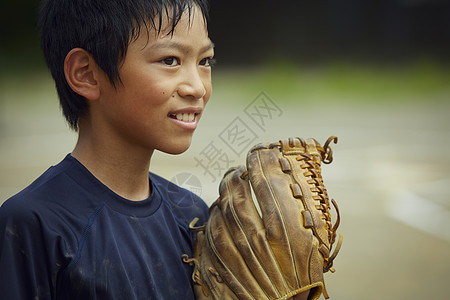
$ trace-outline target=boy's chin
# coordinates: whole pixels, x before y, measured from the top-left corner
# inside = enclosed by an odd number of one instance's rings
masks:
[[[191,144],[191,142],[190,140],[183,143],[179,143],[162,148],[158,149],[160,151],[169,154],[174,155],[178,155],[183,153],[188,150]]]

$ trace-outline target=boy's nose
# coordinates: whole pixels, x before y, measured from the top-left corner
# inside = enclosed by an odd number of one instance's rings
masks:
[[[194,99],[201,99],[206,93],[205,82],[203,81],[208,79],[202,77],[198,70],[193,70],[185,72],[184,77],[183,83],[179,86],[178,90],[178,94],[182,97],[191,97]]]

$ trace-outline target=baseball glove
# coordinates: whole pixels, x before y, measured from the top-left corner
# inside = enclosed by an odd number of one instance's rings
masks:
[[[322,293],[328,298],[324,283],[323,274],[328,271],[334,272],[332,265],[342,243],[341,234],[332,255],[331,253],[340,219],[340,215],[335,201],[331,200],[336,209],[337,219],[333,227],[331,222],[330,201],[321,176],[321,163],[332,163],[332,151],[329,145],[331,141],[337,142],[337,137],[333,136],[328,139],[323,147],[314,139],[291,138],[274,143],[265,143],[254,146],[248,153],[246,167],[242,166],[228,170],[221,181],[219,189],[220,196],[210,209],[210,216],[207,223],[195,228],[196,219],[191,224],[191,230],[198,232],[193,259],[184,254],[182,260],[194,266],[193,278],[197,299],[288,299],[298,294],[309,291],[308,299],[318,299]],[[259,205],[254,204],[255,197]]]

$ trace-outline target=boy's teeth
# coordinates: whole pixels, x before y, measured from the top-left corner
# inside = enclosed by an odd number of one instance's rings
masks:
[[[178,120],[186,122],[190,122],[194,121],[195,117],[195,114],[193,113],[179,113],[181,114],[176,114],[177,121]]]

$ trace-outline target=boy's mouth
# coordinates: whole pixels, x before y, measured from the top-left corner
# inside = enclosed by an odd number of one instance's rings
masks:
[[[169,114],[168,116],[173,119],[176,119],[180,121],[187,122],[194,122],[198,114],[196,113],[178,113],[174,114]]]

